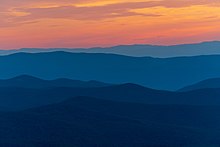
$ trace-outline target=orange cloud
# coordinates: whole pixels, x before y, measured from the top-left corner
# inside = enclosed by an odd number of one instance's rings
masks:
[[[1,21],[0,26],[0,48],[40,47],[81,47],[104,46],[109,46],[121,44],[151,43],[156,44],[172,44],[198,42],[208,40],[220,40],[220,14],[220,0],[134,0],[65,0],[61,1],[55,0],[21,0],[17,1],[11,0],[0,0],[0,17]]]

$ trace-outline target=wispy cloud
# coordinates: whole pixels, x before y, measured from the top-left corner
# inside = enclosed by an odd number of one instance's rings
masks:
[[[77,47],[84,46],[91,46],[123,44],[161,42],[161,38],[155,36],[164,36],[163,39],[169,38],[169,42],[162,42],[165,44],[177,43],[177,38],[184,38],[189,41],[208,38],[209,39],[214,38],[216,40],[217,33],[214,35],[210,35],[210,32],[219,32],[220,18],[220,0],[0,0],[0,17],[1,21],[0,26],[0,48],[3,43],[5,48],[18,45],[16,46],[23,46],[28,43],[34,46],[40,46],[40,44],[51,47],[51,44],[55,46],[65,46],[64,43],[71,47],[77,44]],[[54,40],[66,40],[61,43],[53,44]],[[138,40],[137,38],[147,38],[146,42]],[[204,36],[196,38],[189,37],[189,33],[193,36]],[[72,40],[75,40],[74,44]],[[17,42],[12,44],[11,42]]]
[[[65,6],[49,8],[39,8],[23,9],[19,9],[19,11],[25,12],[29,13],[29,15],[21,17],[20,18],[24,20],[34,19],[49,18],[63,18],[67,19],[86,20],[91,20],[106,19],[118,17],[123,17],[139,15],[146,16],[159,16],[156,14],[143,14],[130,11],[130,10],[134,8],[130,7],[120,7],[116,5],[108,5],[108,6],[88,7],[81,7],[69,6]]]
[[[74,4],[78,4],[79,0],[75,0],[69,1],[65,0],[61,2],[54,0],[41,0],[36,2],[40,4],[33,7],[35,0],[31,0],[27,1],[23,0],[17,1],[8,0],[10,1],[2,1],[3,6],[9,6],[4,8],[0,14],[0,18],[4,19],[0,26],[2,27],[6,26],[10,26],[13,24],[19,24],[39,19],[51,18],[55,19],[60,18],[64,19],[87,20],[94,20],[114,18],[118,17],[139,16],[137,15],[152,17],[156,17],[164,14],[158,14],[150,13],[146,14],[138,13],[131,10],[146,8],[158,7],[177,8],[192,6],[197,5],[209,5],[213,4],[220,3],[220,0],[177,0],[179,1],[173,0],[150,1],[144,2],[126,2],[120,3],[122,2],[100,6],[88,6],[84,7],[74,6]],[[42,2],[44,4],[48,4],[48,7],[42,7]],[[50,7],[49,6],[49,4],[53,5]],[[25,8],[24,3],[26,6]],[[54,5],[51,4],[58,4]],[[11,6],[12,8],[8,7]]]

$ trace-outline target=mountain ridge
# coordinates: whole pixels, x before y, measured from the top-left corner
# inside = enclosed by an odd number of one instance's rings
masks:
[[[220,45],[220,41],[206,41],[208,42],[193,43],[189,44],[169,45],[164,46],[162,45],[139,44],[129,45],[121,45],[109,47],[102,47],[82,48],[48,48],[44,49],[42,48],[24,48],[7,51],[5,50],[0,50],[0,55],[4,55],[11,54],[19,52],[36,53],[41,52],[45,52],[62,51],[80,53],[80,52],[89,53],[107,53],[118,54],[123,55],[140,57],[147,56],[165,58],[169,57],[184,56],[194,56],[203,55],[220,54],[220,48],[219,50]]]
[[[0,108],[4,111],[16,111],[51,104],[58,103],[72,97],[77,97],[81,96],[86,97],[94,97],[101,98],[104,100],[116,101],[121,102],[139,103],[146,104],[169,105],[194,105],[198,106],[207,105],[220,105],[220,89],[205,89],[197,90],[186,92],[176,92],[156,90],[148,88],[134,84],[121,84],[123,85],[118,85],[102,87],[83,88],[75,87],[62,87],[36,88],[29,88],[7,87],[0,87]]]
[[[132,57],[120,55],[96,53],[97,54],[79,53],[57,52],[53,52],[49,53],[20,53],[4,56],[0,56],[0,70],[5,72],[0,72],[0,79],[5,79],[24,74],[31,75],[43,79],[47,79],[47,80],[60,78],[75,79],[83,81],[87,81],[91,80],[100,81],[104,83],[112,83],[116,84],[127,83],[133,83],[154,89],[167,90],[172,90],[174,91],[202,80],[215,77],[220,77],[220,71],[218,63],[220,62],[220,55],[213,55],[189,57],[158,58],[146,57]]]
[[[0,79],[0,87],[17,87],[22,88],[20,87],[27,88],[42,88],[61,87],[74,87],[83,88],[94,87],[100,87],[109,86],[113,84],[102,83],[104,82],[99,82],[94,80],[86,81],[75,80],[64,78],[59,78],[51,80],[47,80],[32,76],[23,74],[12,78],[6,79]]]
[[[119,146],[130,146],[128,147],[138,146],[203,146],[201,145],[210,146],[220,145],[219,138],[220,108],[217,106],[198,106],[150,105],[134,103],[118,102],[89,97],[75,97],[62,102],[54,104],[17,112],[0,113],[0,126],[1,130],[0,137],[0,145],[3,146],[25,146],[55,146],[59,147],[66,146],[103,146],[112,147],[116,145]]]
[[[208,89],[208,88],[212,89],[210,88],[215,89],[220,88],[220,78],[213,78],[209,79],[203,80],[194,84],[186,86],[178,90],[178,91],[183,92],[195,90],[202,89]]]

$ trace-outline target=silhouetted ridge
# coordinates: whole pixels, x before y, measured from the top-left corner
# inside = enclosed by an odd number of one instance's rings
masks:
[[[15,87],[32,88],[43,88],[60,87],[85,87],[83,88],[90,87],[99,87],[110,86],[111,84],[104,83],[96,81],[88,81],[73,80],[65,78],[61,78],[53,80],[44,80],[33,76],[27,75],[21,75],[10,79],[2,80],[4,79],[0,80],[0,87]]]
[[[10,79],[6,79],[8,80],[12,80],[11,81],[15,80],[26,81],[30,81],[28,80],[33,81],[44,81],[41,79],[33,76],[27,75],[19,75],[21,76],[17,76]]]
[[[109,54],[104,54],[96,53],[98,54],[78,53],[56,52],[51,52],[49,53],[19,53],[7,56],[0,56],[0,69],[5,72],[0,72],[0,79],[4,79],[23,74],[33,75],[43,79],[53,79],[62,78],[75,79],[83,81],[93,80],[108,83],[133,83],[154,89],[171,90],[177,90],[187,85],[206,79],[220,76],[220,70],[219,66],[220,60],[220,56],[218,55],[207,56],[185,57],[168,58],[164,59],[163,58],[137,57],[133,57]],[[198,66],[198,64],[202,64],[202,66]]]
[[[178,90],[178,91],[182,92],[195,90],[202,89],[216,88],[214,89],[219,88],[220,88],[220,78],[211,78],[213,79],[209,79],[201,81],[192,85],[187,86]]]
[[[146,89],[144,90],[148,89],[150,89],[143,86],[137,84],[131,83],[126,83],[124,84],[117,85],[114,87],[119,88],[126,88],[130,89],[128,88],[137,89]]]
[[[100,98],[86,97],[75,97],[59,103],[26,110],[18,112],[0,113],[0,125],[1,129],[0,138],[0,146],[45,146],[70,147],[74,146],[81,147],[95,147],[99,146],[108,147],[113,147],[117,146],[122,147],[127,146],[125,147],[153,146],[157,147],[162,146],[172,147],[183,146],[217,146],[220,144],[219,140],[220,108],[219,106],[165,105],[149,105],[143,104],[102,100]]]
[[[32,53],[47,52],[52,52],[61,51],[77,53],[107,53],[124,55],[131,56],[135,56],[139,57],[141,56],[162,57],[166,57],[187,56],[207,55],[214,54],[220,54],[220,41],[211,41],[209,42],[204,42],[192,44],[184,44],[167,46],[155,45],[142,44],[126,45],[121,45],[110,47],[104,48],[100,47],[92,48],[73,48],[75,49],[69,48],[23,48],[15,50],[0,50],[0,55],[6,55],[15,53],[20,52]]]

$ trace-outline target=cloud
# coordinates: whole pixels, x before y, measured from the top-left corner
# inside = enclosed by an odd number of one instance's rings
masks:
[[[181,42],[181,38],[177,41],[178,36],[183,36],[184,42],[196,39],[191,36],[199,36],[205,34],[197,40],[217,38],[217,35],[210,35],[213,31],[219,33],[220,15],[220,0],[0,0],[0,32],[1,30],[0,36],[1,48],[35,47],[82,47],[101,46],[121,44],[140,43],[149,43],[153,41],[162,42],[166,44]],[[145,40],[137,40],[137,38],[148,38]]]
[[[220,3],[220,0],[164,0],[162,1],[155,1],[153,2],[152,0],[152,6],[160,6],[168,8],[179,8],[192,6],[199,5],[210,5]]]
[[[164,14],[154,14],[150,13],[146,14],[135,12],[131,10],[139,9],[156,7],[177,8],[187,7],[197,5],[207,5],[220,4],[220,0],[159,0],[161,1],[156,0],[141,2],[117,2],[113,4],[104,5],[100,6],[77,6],[74,4],[85,2],[83,3],[98,1],[96,0],[61,0],[63,1],[57,0],[37,0],[39,1],[33,0],[0,0],[1,6],[0,19],[3,20],[0,25],[0,27],[5,27],[20,24],[32,22],[41,19],[58,19],[62,18],[62,19],[85,20],[95,20],[110,19],[120,17],[139,16],[154,17],[158,17]],[[42,4],[57,4],[56,6],[50,7],[42,7]]]
[[[69,6],[65,6],[49,8],[39,8],[23,9],[19,9],[19,11],[22,11],[27,13],[30,15],[24,16],[19,18],[23,20],[24,20],[48,18],[62,18],[66,19],[85,20],[95,20],[112,18],[119,17],[123,17],[139,15],[146,16],[160,16],[156,14],[143,14],[130,11],[133,8],[125,7],[120,7],[116,5],[115,6],[109,5],[108,6],[90,7],[81,7]]]

